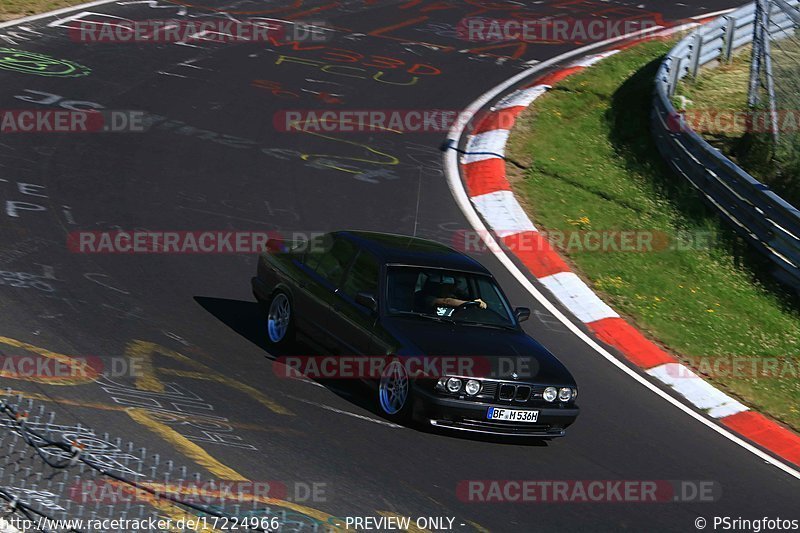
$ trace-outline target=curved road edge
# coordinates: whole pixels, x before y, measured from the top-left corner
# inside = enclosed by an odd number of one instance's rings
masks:
[[[529,293],[579,339],[633,379],[696,420],[760,458],[800,480],[800,472],[787,462],[800,464],[800,436],[724,394],[656,346],[621,318],[572,272],[554,250],[542,253],[536,258],[514,253],[514,245],[526,233],[536,233],[535,227],[516,200],[506,179],[504,149],[514,118],[549,89],[550,84],[581,71],[635,43],[636,34],[574,50],[528,69],[486,92],[463,112],[464,119],[449,132],[444,163],[449,188],[460,209],[486,246]],[[553,298],[590,329],[597,339],[614,347],[633,364],[677,393],[706,415],[688,406],[624,363],[575,324],[540,291],[508,256],[510,251],[549,292]],[[493,101],[497,102],[471,133],[465,131],[465,124]],[[591,55],[586,54],[619,41],[628,41],[618,48]],[[542,77],[545,71],[576,57],[582,58]],[[693,27],[698,23],[689,23],[666,31],[673,33]],[[535,80],[497,100],[512,88],[533,78]],[[678,387],[673,376],[692,376]],[[776,458],[746,441],[743,437],[770,451]],[[460,166],[458,159],[459,151],[466,155]],[[465,164],[474,166],[468,173]]]
[[[54,10],[36,14],[3,22],[0,22],[0,28],[11,27],[50,17],[56,17],[60,15],[69,13],[83,9],[111,3],[118,1],[119,0],[95,0],[93,1],[74,5]]]

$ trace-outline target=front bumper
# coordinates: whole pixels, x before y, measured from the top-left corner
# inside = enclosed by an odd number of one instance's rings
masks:
[[[461,399],[441,396],[415,386],[415,397],[420,403],[417,413],[418,417],[425,420],[435,427],[469,432],[508,436],[533,437],[560,437],[565,435],[565,429],[574,422],[580,412],[578,406],[562,407],[532,407]],[[536,423],[527,423],[486,420],[489,407],[524,409],[540,411]]]

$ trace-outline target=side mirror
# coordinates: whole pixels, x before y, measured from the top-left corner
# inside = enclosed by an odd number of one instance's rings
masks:
[[[528,320],[531,315],[531,309],[523,307],[519,307],[514,309],[514,314],[518,322],[522,322]]]
[[[355,302],[360,305],[368,309],[374,313],[377,312],[378,308],[377,301],[374,295],[369,293],[363,292],[357,294],[355,298]]]

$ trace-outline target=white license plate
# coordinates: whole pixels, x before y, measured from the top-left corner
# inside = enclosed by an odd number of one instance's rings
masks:
[[[492,407],[488,409],[487,415],[487,419],[494,420],[517,422],[526,422],[533,423],[537,422],[539,411],[496,408]]]

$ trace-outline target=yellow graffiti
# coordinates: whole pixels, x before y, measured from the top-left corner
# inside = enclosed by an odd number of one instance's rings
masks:
[[[147,428],[171,444],[184,455],[190,458],[217,477],[224,480],[245,481],[245,477],[216,460],[202,448],[165,424],[155,420],[147,410],[136,408],[127,409],[128,415],[135,421]]]
[[[83,403],[77,401],[54,399],[42,394],[17,391],[11,391],[11,394],[33,399],[84,406],[89,405],[93,407],[117,411],[125,411],[133,420],[154,432],[200,466],[205,468],[219,479],[229,481],[249,481],[246,477],[223,464],[197,445],[176,432],[166,425],[156,421],[150,416],[154,414],[144,409]],[[258,502],[282,507],[300,513],[332,527],[336,530],[345,530],[338,526],[335,517],[321,511],[295,503],[268,497],[260,497]],[[136,492],[137,497],[149,503],[174,520],[184,519],[188,521],[195,517],[186,513],[179,507],[142,489],[130,489]],[[152,483],[141,483],[141,486],[160,493],[183,494],[183,490],[191,490],[184,487],[175,488],[171,485]],[[196,531],[217,531],[210,528],[201,528]],[[113,485],[121,482],[107,481]],[[128,490],[128,484],[123,486]]]
[[[136,380],[137,389],[154,392],[164,392],[164,386],[157,377],[157,372],[168,373],[191,378],[218,382],[245,393],[275,413],[282,415],[294,415],[291,411],[271,400],[265,395],[256,389],[224,375],[203,364],[180,353],[155,343],[138,340],[134,340],[126,346],[126,356],[140,360],[140,373]],[[154,367],[153,359],[156,354],[165,356],[194,368],[194,372],[176,373],[180,371]]]
[[[271,400],[265,395],[255,388],[223,375],[219,374],[212,374],[172,369],[161,369],[161,373],[187,378],[217,382],[238,390],[248,395],[277,414],[292,415],[292,412]]]
[[[318,158],[327,161],[335,160],[391,166],[398,165],[400,161],[397,157],[380,151],[365,144],[350,140],[345,140],[306,129],[308,121],[301,128],[302,120],[289,121],[288,129],[320,138],[357,147],[377,156],[379,158],[369,158],[313,153],[301,153],[301,159],[305,161]],[[329,164],[321,163],[322,167],[353,174],[362,174],[362,170],[336,165],[335,163]],[[343,119],[328,119],[323,117],[318,121],[326,123],[356,124],[356,122]],[[375,128],[394,133],[402,134],[402,131],[378,126]]]
[[[388,81],[382,79],[387,71],[381,70],[376,72],[372,72],[364,68],[346,65],[336,64],[329,64],[322,61],[312,59],[283,55],[279,55],[275,63],[277,65],[282,65],[285,63],[296,63],[304,66],[318,68],[322,72],[338,76],[359,79],[371,79],[377,82],[400,86],[413,86],[417,84],[420,78],[416,76],[412,76],[410,81],[405,83]],[[407,71],[409,74],[418,70],[417,66],[425,66],[435,70],[435,74],[440,74],[439,70],[428,65],[416,65]],[[394,69],[398,63],[403,64],[403,62],[389,58],[383,58],[383,61],[395,61],[394,66],[389,66],[389,68]],[[380,68],[376,65],[368,65],[373,66]],[[354,59],[351,55],[350,60]],[[380,56],[373,56],[377,58]]]
[[[396,157],[373,148],[365,144],[354,141],[341,139],[327,135],[315,132],[300,130],[303,133],[332,141],[362,148],[371,153],[385,158],[384,161],[364,158],[322,154],[309,154],[305,153],[301,154],[301,159],[306,161],[314,158],[318,158],[328,160],[339,160],[390,166],[394,166],[399,164],[400,160]],[[363,170],[356,170],[342,166],[338,166],[334,163],[332,164],[322,164],[323,167],[354,174],[362,174]]]
[[[150,392],[165,392],[165,387],[158,377],[158,373],[180,377],[221,383],[246,394],[277,414],[294,415],[291,411],[274,402],[258,390],[219,373],[207,366],[178,352],[151,342],[133,340],[126,347],[125,354],[132,360],[137,360],[139,373],[134,381],[137,389]],[[177,432],[162,420],[159,413],[142,408],[132,408],[64,398],[54,398],[44,394],[11,390],[11,394],[42,401],[52,401],[62,404],[125,413],[134,421],[160,437],[182,454],[204,468],[216,478],[227,481],[248,482],[248,478],[218,460],[199,445]],[[87,361],[57,353],[0,335],[0,343],[48,358],[74,369],[75,378],[58,380],[54,378],[41,379],[44,383],[62,385],[80,385],[94,382],[98,376],[95,369],[87,370]],[[342,519],[316,509],[298,503],[255,494],[253,500],[259,503],[276,506],[296,512],[315,520],[329,531],[348,531]],[[218,531],[206,526],[204,522],[178,505],[145,490],[133,488],[137,496],[174,521],[198,524],[194,530],[211,533]],[[182,370],[157,367],[154,363],[155,355],[161,355],[190,366],[196,370]],[[154,483],[144,483],[140,485],[157,493],[163,492],[175,494],[193,488]],[[190,415],[169,414],[183,421],[203,422],[203,418]],[[231,426],[257,430],[266,429],[261,426],[229,423]],[[430,533],[412,525],[407,531],[411,533]],[[379,515],[398,517],[402,516],[389,511],[376,511]],[[471,522],[475,528],[485,532],[485,528]],[[0,377],[15,377],[4,372],[0,372]],[[114,485],[120,482],[110,481]]]
[[[133,340],[126,347],[125,354],[129,360],[137,362],[136,388],[143,391],[161,393],[165,390],[164,384],[158,379],[158,372],[166,370],[157,368],[154,363],[155,355],[162,355],[192,367],[195,371],[185,373],[186,377],[213,381],[224,384],[248,395],[275,413],[282,415],[294,415],[291,411],[275,402],[256,389],[232,379],[189,357],[155,343],[138,340]],[[89,384],[95,382],[102,374],[102,369],[94,368],[87,359],[58,353],[4,336],[0,336],[0,343],[32,353],[43,358],[54,362],[58,367],[43,365],[41,372],[36,368],[37,361],[31,361],[34,366],[31,372],[22,373],[17,369],[10,369],[0,366],[0,378],[16,379],[33,382],[53,385],[70,386]],[[10,361],[10,365],[21,366],[11,355],[1,362]],[[102,360],[97,357],[97,365],[102,365]]]
[[[3,368],[0,372],[0,377],[61,386],[71,386],[85,384],[94,382],[99,375],[98,369],[92,367],[86,359],[57,353],[0,335],[0,343],[32,353],[53,361],[65,368],[56,368],[47,364],[40,373],[35,367],[32,372],[21,372],[17,370],[10,370]],[[15,362],[11,355],[5,361]],[[52,372],[52,376],[44,375]]]
[[[142,409],[132,408],[127,412],[135,421],[143,425],[157,434],[181,452],[202,466],[219,479],[229,481],[250,481],[246,477],[217,460],[199,446],[190,441],[167,426],[151,419],[148,411]],[[318,510],[296,503],[262,496],[255,500],[261,503],[276,505],[302,514],[333,527],[337,530],[344,530],[333,516]],[[193,488],[175,487],[171,485],[151,483],[153,484],[142,484],[158,492],[170,490],[172,494],[184,490],[193,490]],[[147,494],[152,498],[156,499],[154,496]]]
[[[123,406],[56,397],[40,393],[36,393],[16,390],[10,390],[9,394],[15,396],[21,396],[24,398],[39,401],[53,402],[57,404],[92,409],[115,412],[125,412],[131,408]],[[238,429],[256,431],[261,431],[276,432],[288,434],[299,435],[303,434],[301,431],[289,428],[259,424],[252,424],[229,421],[224,423]],[[207,423],[211,420],[190,414],[164,413],[154,411],[151,413],[156,419],[169,417],[171,422],[193,423],[198,424]]]

